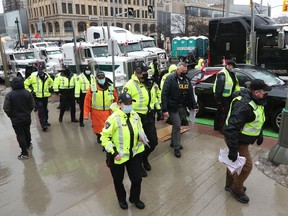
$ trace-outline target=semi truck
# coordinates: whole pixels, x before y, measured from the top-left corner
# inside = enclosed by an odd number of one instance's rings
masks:
[[[168,68],[169,64],[169,59],[167,54],[165,50],[157,47],[154,38],[139,34],[134,34],[135,39],[140,42],[141,48],[145,51],[151,52],[157,54],[158,56],[159,63],[160,67],[160,70],[163,70]]]
[[[91,26],[91,27],[87,29],[87,42],[94,43],[92,42],[97,42],[103,40],[105,40],[108,44],[109,40],[112,40],[117,42],[114,50],[114,55],[121,56],[127,56],[132,57],[138,59],[144,59],[144,61],[148,66],[152,61],[153,63],[153,59],[158,59],[158,55],[154,53],[147,51],[142,50],[140,43],[131,32],[123,28],[110,26],[111,27],[103,26]],[[110,36],[108,34],[109,32]]]
[[[116,88],[120,89],[131,77],[134,71],[134,67],[135,61],[144,61],[141,58],[135,59],[135,57],[118,56],[114,56],[115,81],[113,79],[112,60],[112,56],[109,56],[107,52],[108,52],[107,44],[103,44],[82,42],[78,42],[76,45],[76,49],[78,53],[81,66],[85,66],[87,65],[91,66],[93,71],[95,75],[100,70],[104,72],[107,77],[113,81]],[[74,43],[67,43],[63,45],[62,44],[63,64],[68,67],[74,72],[76,72],[76,64],[77,62],[75,58],[74,51]]]
[[[236,58],[237,63],[250,63],[250,56],[251,52],[250,47],[251,16],[234,16],[236,17],[219,18],[209,19],[209,36],[210,60],[209,65],[213,66],[222,63],[223,58],[227,59]],[[288,35],[284,28],[278,25],[269,17],[261,15],[255,15],[255,27],[254,31],[256,32],[255,61],[255,65],[272,70],[285,70],[287,73],[288,65]]]

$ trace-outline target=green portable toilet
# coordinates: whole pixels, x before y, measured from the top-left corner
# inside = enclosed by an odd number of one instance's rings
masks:
[[[205,56],[209,57],[207,56],[208,54],[209,40],[208,38],[204,36],[205,37],[204,40],[204,56]]]
[[[178,53],[177,49],[179,45],[180,37],[176,37],[172,39],[172,56],[174,57],[178,57]]]
[[[198,36],[196,39],[196,45],[198,52],[198,57],[204,57],[206,52],[207,52],[208,44],[208,38],[204,36]]]
[[[181,39],[180,37],[179,46],[179,50],[180,48],[179,55],[180,56],[187,56],[188,52],[187,47],[188,37],[182,37]]]
[[[195,55],[196,40],[196,37],[194,36],[192,36],[188,38],[187,44],[188,48],[188,52],[190,52],[190,51]]]

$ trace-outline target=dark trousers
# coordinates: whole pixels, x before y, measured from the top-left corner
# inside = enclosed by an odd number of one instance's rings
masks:
[[[221,104],[219,104],[217,105],[217,109],[214,120],[214,130],[217,130],[222,131],[224,125],[230,108],[230,104],[232,100],[231,96],[226,98],[224,97],[223,96]]]
[[[79,123],[83,123],[83,118],[84,108],[84,104],[86,93],[80,93],[79,104],[80,112],[79,119]]]
[[[171,139],[171,143],[173,146],[175,151],[180,149],[180,144],[181,140],[180,138],[181,118],[181,114],[180,114],[185,108],[181,107],[183,108],[179,108],[178,111],[174,112],[169,112],[169,118],[171,122],[172,126]]]
[[[28,123],[20,125],[13,125],[13,128],[16,134],[17,140],[22,151],[21,150],[21,154],[26,155],[28,154],[28,152],[27,150],[30,145],[31,140],[31,136],[30,129],[31,122],[29,123]]]
[[[149,141],[149,146],[146,146],[145,144],[145,149],[143,153],[142,154],[142,159],[143,161],[147,161],[148,159],[148,157],[153,151],[158,144],[158,140],[157,133],[155,125],[155,114],[154,116],[152,112],[150,115],[146,115],[140,114],[138,113],[141,118],[141,120],[143,127],[145,133]]]
[[[45,127],[48,121],[48,112],[49,112],[47,107],[48,105],[48,97],[43,97],[45,98],[36,98],[36,101],[35,101],[37,105],[38,109],[38,117],[42,128]]]
[[[77,119],[76,118],[75,116],[76,112],[75,103],[74,92],[74,88],[72,89],[61,89],[60,104],[60,118],[63,118],[65,111],[70,107],[71,120]]]
[[[238,148],[239,155],[244,157],[246,158],[246,162],[239,176],[236,172],[232,176],[228,168],[226,171],[226,185],[227,187],[232,189],[234,193],[240,194],[244,192],[243,190],[243,186],[245,181],[248,177],[252,169],[253,165],[251,157],[249,150],[249,146],[248,144],[246,145],[240,145],[239,150]]]
[[[136,201],[140,200],[141,186],[142,179],[142,175],[141,173],[142,167],[139,154],[138,154],[132,158],[124,163],[122,164],[115,164],[114,162],[114,158],[111,158],[110,165],[109,165],[112,176],[117,197],[119,201],[126,201],[126,192],[123,183],[125,168],[126,167],[130,181],[131,181],[130,195],[130,199],[134,201]]]

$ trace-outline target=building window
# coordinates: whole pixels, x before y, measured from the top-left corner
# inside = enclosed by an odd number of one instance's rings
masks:
[[[52,9],[54,15],[55,13],[55,8],[54,4],[52,4]]]
[[[104,16],[108,16],[108,7],[104,7]]]
[[[46,5],[46,15],[48,15],[48,5]]]
[[[49,15],[51,15],[51,9],[50,5],[48,6],[49,10]]]
[[[30,25],[31,29],[31,33],[34,34],[35,33],[35,29],[33,24]]]
[[[92,14],[97,15],[97,6],[93,6],[93,11],[94,13]]]
[[[42,12],[41,7],[39,8],[40,12],[40,16],[42,17]]]
[[[58,22],[55,22],[55,32],[60,32],[60,27]]]
[[[53,28],[51,23],[50,22],[46,25],[48,25],[48,31],[49,33],[53,33]]]
[[[80,14],[80,8],[79,4],[75,4],[76,10],[76,14]]]
[[[127,4],[127,0],[124,0],[124,4]]]
[[[86,14],[85,9],[85,5],[81,5],[81,14]]]
[[[68,12],[69,14],[73,14],[72,3],[68,3]]]
[[[73,32],[72,22],[70,21],[66,21],[64,24],[64,31],[67,32]]]
[[[128,4],[130,5],[131,4],[131,0],[128,0]]]
[[[88,14],[91,15],[92,15],[92,6],[90,5],[88,5]]]
[[[55,3],[56,13],[57,14],[58,14],[58,10],[57,3]]]
[[[62,3],[62,13],[67,13],[66,3]]]

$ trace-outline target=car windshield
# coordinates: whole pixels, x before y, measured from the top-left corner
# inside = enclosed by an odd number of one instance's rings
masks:
[[[261,79],[266,83],[271,86],[279,85],[283,85],[284,83],[284,81],[282,80],[274,74],[271,73],[265,70],[261,70],[257,69],[258,70],[253,69],[249,70],[249,71],[253,77],[257,79]]]

